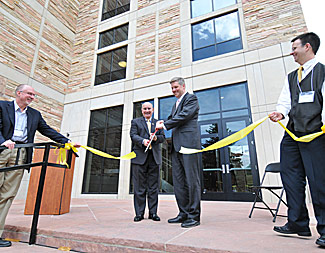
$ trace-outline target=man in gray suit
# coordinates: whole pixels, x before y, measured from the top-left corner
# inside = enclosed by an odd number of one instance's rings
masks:
[[[168,220],[169,223],[182,223],[181,226],[185,228],[192,227],[200,225],[200,202],[201,198],[200,175],[200,158],[199,154],[186,155],[179,153],[181,146],[189,148],[200,149],[200,137],[198,123],[199,105],[197,97],[193,94],[186,93],[184,79],[180,77],[175,77],[170,81],[172,92],[178,100],[173,107],[171,113],[166,122],[159,121],[156,126],[159,130],[165,126],[166,130],[172,129],[172,169],[174,189],[175,195],[179,210],[179,214],[174,218]]]
[[[161,152],[161,144],[165,139],[164,132],[162,129],[158,130],[156,134],[153,138],[149,148],[148,147],[150,138],[154,133],[157,120],[152,117],[154,109],[151,103],[146,102],[142,104],[141,112],[143,116],[132,120],[130,134],[132,141],[133,150],[136,154],[136,158],[132,159],[132,177],[134,189],[134,206],[136,215],[133,220],[136,222],[141,221],[144,217],[146,202],[146,196],[148,200],[149,218],[155,221],[160,221],[160,218],[157,213],[159,186],[159,167],[162,161]]]

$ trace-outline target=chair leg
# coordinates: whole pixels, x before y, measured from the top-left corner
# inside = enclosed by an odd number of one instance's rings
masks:
[[[256,191],[255,192],[255,197],[254,202],[249,215],[249,218],[251,218],[252,214],[256,204],[259,192],[259,190],[258,190]]]
[[[284,189],[282,189],[281,194],[280,194],[278,203],[276,209],[273,220],[274,223],[276,220],[276,219],[279,209],[281,202],[285,202],[282,200],[283,192],[284,194]]]

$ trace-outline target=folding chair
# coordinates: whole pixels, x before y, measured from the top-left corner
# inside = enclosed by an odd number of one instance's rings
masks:
[[[253,186],[251,187],[255,196],[254,202],[251,210],[249,216],[250,219],[251,217],[254,209],[260,209],[269,210],[271,213],[273,217],[273,222],[275,222],[277,216],[287,217],[286,215],[282,215],[278,214],[279,209],[281,202],[287,206],[288,207],[286,203],[282,198],[283,196],[284,190],[283,186],[273,186],[265,185],[263,184],[265,179],[266,175],[272,173],[280,173],[280,163],[271,163],[266,166],[264,174],[261,181],[260,186]],[[267,190],[273,194],[279,199],[276,208],[271,208],[262,198],[262,189],[263,189]],[[255,205],[258,200],[262,202],[265,206],[266,207],[260,207]],[[275,192],[276,190],[280,190],[280,193]]]

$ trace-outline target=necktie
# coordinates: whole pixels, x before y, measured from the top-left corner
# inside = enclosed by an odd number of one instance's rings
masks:
[[[303,66],[300,66],[298,69],[298,78],[299,84],[301,82],[302,78],[302,74]]]

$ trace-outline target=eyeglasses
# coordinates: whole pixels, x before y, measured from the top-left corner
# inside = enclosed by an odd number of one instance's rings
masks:
[[[38,96],[34,93],[22,91],[20,91],[18,92],[24,93],[35,98]]]

